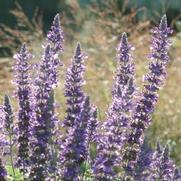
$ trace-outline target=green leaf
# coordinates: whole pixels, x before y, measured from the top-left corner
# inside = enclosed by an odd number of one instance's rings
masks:
[[[7,167],[6,165],[6,169],[8,174],[7,179],[8,177],[8,181],[23,181],[23,176],[20,172],[19,169],[15,169],[15,177],[14,179],[12,167],[8,165]]]

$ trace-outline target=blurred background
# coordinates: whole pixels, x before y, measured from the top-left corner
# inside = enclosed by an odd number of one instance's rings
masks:
[[[13,98],[13,91],[14,87],[11,81],[13,77],[12,69],[13,61],[12,56],[19,48],[22,42],[26,42],[30,50],[35,56],[34,60],[37,61],[41,58],[42,49],[41,45],[56,13],[60,13],[62,27],[65,34],[64,52],[60,57],[65,66],[60,71],[60,84],[56,92],[57,101],[59,105],[60,118],[63,118],[63,113],[65,109],[65,100],[63,95],[64,89],[63,85],[64,81],[65,71],[72,57],[77,40],[81,43],[83,51],[90,57],[86,61],[86,70],[85,77],[87,82],[84,88],[87,94],[89,94],[92,100],[99,108],[99,119],[104,120],[106,111],[109,105],[111,97],[111,90],[116,63],[116,48],[119,41],[120,35],[123,31],[128,32],[129,40],[135,47],[134,55],[136,67],[136,78],[138,86],[142,88],[142,77],[147,70],[148,61],[147,56],[149,52],[150,43],[151,39],[150,28],[158,24],[161,16],[166,13],[168,18],[168,23],[175,30],[171,39],[173,43],[169,53],[171,58],[168,70],[168,77],[165,86],[160,92],[160,98],[153,116],[153,123],[147,133],[151,146],[154,147],[157,140],[164,144],[169,141],[171,148],[171,155],[177,164],[181,166],[181,70],[181,0],[92,0],[0,0],[0,104],[5,93],[12,97],[15,111],[17,106]]]

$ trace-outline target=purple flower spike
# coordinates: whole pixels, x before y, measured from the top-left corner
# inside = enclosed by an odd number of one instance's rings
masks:
[[[48,33],[47,36],[47,40],[50,41],[48,42],[52,44],[52,49],[54,54],[56,54],[58,52],[63,50],[62,45],[62,44],[64,40],[63,32],[61,27],[60,24],[60,17],[58,13],[54,18],[53,25],[52,23],[51,29]]]
[[[43,179],[50,176],[53,180],[57,173],[51,173],[58,171],[54,168],[56,168],[57,160],[56,161],[57,154],[54,154],[57,152],[56,147],[57,138],[54,137],[57,135],[58,129],[58,120],[55,111],[54,92],[54,88],[57,87],[58,81],[58,70],[60,65],[62,65],[58,57],[61,50],[62,52],[63,33],[60,24],[60,19],[58,13],[54,19],[53,23],[50,30],[47,35],[47,40],[48,42],[45,48],[44,54],[38,68],[37,76],[34,83],[34,89],[32,99],[32,107],[33,111],[32,116],[32,133],[33,137],[32,144],[32,161],[31,168],[30,179]]]
[[[52,114],[52,107],[50,107],[50,101],[53,89],[53,88],[56,84],[55,80],[52,77],[51,71],[52,61],[54,60],[52,56],[52,51],[50,45],[47,45],[44,51],[44,56],[43,54],[42,60],[40,64],[38,77],[36,79],[34,85],[34,90],[32,98],[33,105],[32,122],[32,131],[33,139],[31,142],[32,146],[31,165],[31,172],[29,178],[30,179],[39,180],[44,179],[47,175],[47,170],[48,170],[47,166],[50,159],[50,157],[49,142],[52,135],[52,127],[54,127],[54,124]],[[51,106],[53,106],[52,104],[51,102]]]
[[[151,115],[153,112],[158,99],[158,95],[157,93],[161,86],[164,82],[166,74],[166,67],[168,63],[169,58],[168,54],[168,50],[170,45],[170,40],[169,42],[168,36],[173,31],[168,27],[167,26],[167,22],[166,15],[164,15],[161,20],[160,23],[159,27],[155,27],[152,31],[153,35],[152,42],[151,52],[149,56],[150,60],[149,67],[149,73],[145,76],[144,83],[145,81],[144,89],[142,93],[142,95],[138,101],[137,101],[135,110],[133,114],[131,126],[131,133],[130,133],[128,142],[129,144],[129,152],[128,150],[124,157],[128,162],[127,166],[128,165],[133,168],[136,162],[140,149],[140,148],[143,143],[145,130],[148,128],[151,122]]]
[[[52,59],[53,59],[51,63],[51,68],[48,70],[51,72],[49,72],[52,78],[52,82],[53,80],[57,85],[58,74],[58,70],[59,66],[62,66],[62,63],[58,58],[60,52],[63,51],[62,44],[64,40],[63,32],[60,23],[60,19],[59,14],[57,14],[54,19],[53,23],[50,30],[47,35],[48,45],[49,43],[52,51]]]
[[[13,134],[13,112],[10,100],[8,96],[6,95],[5,94],[4,101],[4,110],[5,116],[4,127],[7,132],[10,132],[10,134]]]
[[[64,125],[70,127],[72,127],[74,124],[76,117],[79,115],[81,108],[82,103],[84,99],[84,94],[82,90],[82,87],[84,83],[83,76],[83,74],[85,70],[85,68],[83,64],[85,56],[84,55],[81,50],[80,44],[78,43],[76,48],[75,53],[70,66],[67,71],[65,81],[65,96],[67,99],[67,108],[66,113],[67,113],[66,117],[64,121]]]
[[[4,123],[3,127],[4,125],[4,130],[2,130],[6,133],[4,133],[6,136],[8,140],[7,143],[7,147],[3,149],[6,151],[3,153],[9,155],[11,167],[12,167],[13,175],[15,177],[14,165],[13,156],[13,150],[14,134],[15,136],[14,129],[13,116],[13,112],[10,99],[9,98],[7,95],[5,95],[4,100],[3,110],[4,112]]]
[[[133,98],[135,91],[135,87],[134,78],[135,74],[134,69],[135,71],[133,60],[130,52],[132,47],[128,42],[126,33],[122,33],[121,40],[118,49],[118,67],[116,73],[115,79],[115,83],[113,87],[112,96],[112,103],[108,111],[107,118],[103,127],[102,126],[103,135],[100,135],[99,141],[97,147],[97,157],[95,162],[94,167],[95,180],[105,180],[107,181],[115,179],[118,175],[115,171],[121,167],[122,153],[122,147],[125,143],[127,139],[126,133],[129,127],[131,117],[130,116],[131,110],[133,106]]]
[[[132,60],[131,54],[130,56],[129,51],[130,51],[132,47],[128,42],[127,35],[124,31],[124,33],[122,33],[120,44],[119,44],[118,48],[117,52],[118,50],[118,59],[120,63],[123,62],[129,62],[130,60],[131,58]]]
[[[89,120],[90,120],[91,110],[89,99],[89,97],[86,97],[82,105],[81,106],[81,110],[79,114],[75,120],[74,125],[69,130],[67,139],[66,139],[62,149],[61,156],[61,162],[63,167],[62,174],[62,180],[69,181],[67,180],[74,181],[79,181],[78,177],[81,171],[80,168],[83,163],[87,158],[88,154],[87,132],[87,128]]]
[[[173,181],[175,170],[175,166],[173,162],[169,157],[169,148],[167,144],[164,149],[161,149],[157,147],[157,149],[153,154],[150,167],[150,181],[158,180],[169,181]]]
[[[49,129],[51,133],[51,135],[49,141],[49,146],[51,151],[51,157],[49,165],[49,171],[52,175],[52,172],[54,172],[53,175],[57,175],[55,174],[55,169],[57,172],[57,168],[58,154],[59,150],[57,150],[57,142],[61,142],[60,138],[59,138],[61,134],[59,128],[59,121],[55,112],[55,105],[56,103],[54,101],[54,91],[53,89],[57,86],[58,80],[58,76],[59,72],[58,71],[60,66],[62,66],[62,62],[58,59],[59,54],[63,51],[63,46],[62,46],[64,39],[64,37],[61,25],[60,24],[60,17],[58,13],[54,18],[51,28],[47,35],[47,40],[51,47],[52,56],[51,67],[49,70],[49,75],[51,75],[52,79],[51,77],[52,80],[50,84],[52,84],[52,90],[49,97],[50,97],[48,102],[49,106],[49,110],[46,111],[49,112]],[[56,178],[51,178],[54,179]]]
[[[30,129],[30,113],[31,115],[30,102],[31,89],[30,80],[30,68],[29,61],[32,57],[32,55],[27,51],[27,47],[24,43],[21,47],[20,52],[13,57],[16,59],[16,63],[14,67],[15,75],[15,83],[17,88],[16,93],[19,102],[18,117],[18,141],[19,145],[18,150],[18,157],[16,163],[16,164],[20,169],[21,172],[25,174],[27,171],[29,163],[29,139],[30,133],[29,135]]]
[[[130,174],[128,175],[131,175],[134,181],[144,181],[149,180],[151,174],[150,169],[152,161],[152,158],[153,152],[149,147],[147,141],[148,140],[144,140],[144,144],[142,145],[141,150],[139,154],[137,162],[135,167],[134,170],[130,169],[129,171],[128,169],[126,173],[130,171]]]

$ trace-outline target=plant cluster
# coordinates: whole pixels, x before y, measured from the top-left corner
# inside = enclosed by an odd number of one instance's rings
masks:
[[[15,93],[18,104],[18,109],[16,113],[13,111],[9,97],[6,95],[4,99],[4,103],[0,108],[0,133],[1,137],[0,142],[1,153],[0,162],[0,181],[8,180],[49,181],[84,181],[88,180],[101,181],[153,181],[157,180],[164,181],[177,181],[181,180],[181,172],[175,165],[169,156],[169,145],[162,147],[158,142],[155,150],[149,148],[145,136],[145,132],[152,122],[152,114],[158,99],[158,92],[164,83],[166,76],[166,70],[169,60],[168,50],[171,44],[168,37],[173,31],[168,27],[166,15],[163,16],[158,27],[155,27],[152,31],[153,35],[152,40],[151,51],[149,55],[149,72],[144,76],[143,87],[141,91],[135,83],[135,68],[134,59],[132,55],[133,46],[129,43],[126,33],[122,33],[121,39],[117,51],[117,65],[112,92],[112,101],[107,112],[106,120],[102,122],[97,119],[97,108],[91,101],[88,95],[83,91],[85,66],[84,61],[86,57],[81,48],[80,43],[78,43],[70,65],[67,70],[65,81],[65,93],[67,109],[65,119],[60,121],[56,112],[56,107],[54,96],[58,81],[59,68],[63,65],[58,56],[63,52],[63,45],[64,38],[62,29],[60,25],[60,20],[59,15],[56,15],[43,47],[43,54],[41,60],[35,66],[30,63],[32,56],[24,43],[20,50],[14,57],[16,62],[13,68],[14,72],[14,83],[16,87]]]

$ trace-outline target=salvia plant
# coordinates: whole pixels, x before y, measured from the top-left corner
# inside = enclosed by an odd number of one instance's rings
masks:
[[[63,180],[79,180],[78,176],[80,175],[81,169],[80,169],[82,164],[86,159],[88,155],[88,144],[87,140],[88,128],[88,123],[90,119],[90,115],[91,107],[89,99],[89,97],[85,97],[85,98],[81,106],[81,110],[75,121],[74,125],[69,131],[69,136],[66,140],[61,155],[62,153],[61,160],[63,166],[64,166],[62,170],[63,172]]]
[[[16,163],[22,173],[23,171],[24,175],[27,171],[27,167],[29,163],[29,147],[30,127],[30,116],[31,112],[30,103],[31,88],[30,79],[30,71],[31,65],[30,67],[29,61],[32,57],[33,56],[29,53],[25,44],[23,44],[18,54],[14,55],[16,62],[15,67],[14,65],[15,78],[14,82],[17,88],[15,95],[17,96],[19,105],[18,112],[18,140],[19,145],[18,150],[17,159],[17,163]]]
[[[13,175],[15,176],[14,164],[13,157],[14,156],[13,151],[14,137],[14,133],[15,129],[14,131],[13,116],[13,112],[11,103],[9,98],[6,94],[4,98],[3,110],[4,114],[3,127],[4,128],[3,132],[5,135],[4,139],[7,140],[4,143],[6,142],[6,145],[4,145],[4,157],[6,154],[9,158],[10,163],[12,168]]]
[[[129,51],[133,48],[128,42],[126,33],[123,33],[121,39],[118,49],[118,67],[116,73],[115,80],[115,84],[113,88],[112,95],[113,99],[110,107],[107,114],[107,118],[103,127],[103,134],[99,136],[100,138],[99,143],[98,141],[97,148],[98,152],[96,160],[94,167],[94,171],[98,180],[102,179],[105,180],[109,180],[113,179],[117,176],[116,171],[121,166],[122,154],[122,149],[121,149],[126,142],[126,137],[127,139],[126,133],[129,127],[131,108],[133,107],[132,103],[132,99],[135,91],[134,78],[134,65],[132,57]]]
[[[128,137],[128,148],[123,158],[127,161],[125,168],[129,172],[132,168],[136,164],[141,145],[143,144],[144,138],[144,132],[149,126],[152,120],[151,115],[155,108],[156,103],[158,99],[158,91],[164,82],[166,74],[166,68],[169,61],[168,50],[171,43],[169,39],[168,40],[168,36],[172,31],[167,25],[167,20],[165,14],[161,19],[159,27],[155,27],[152,31],[153,35],[152,39],[151,52],[148,58],[150,59],[149,68],[149,72],[145,75],[144,80],[144,90],[140,93],[141,95],[139,99],[136,103],[135,109],[133,111],[132,120],[130,125],[131,129],[130,133]]]
[[[144,76],[143,89],[139,89],[135,80],[135,65],[133,55],[134,47],[130,44],[126,33],[122,33],[120,41],[117,50],[117,64],[112,91],[112,97],[110,105],[107,111],[106,119],[103,121],[98,121],[98,109],[92,102],[89,96],[83,91],[85,66],[84,62],[86,57],[81,48],[80,43],[77,44],[72,60],[66,72],[64,90],[65,88],[66,107],[65,118],[59,121],[55,100],[58,83],[59,70],[62,64],[59,57],[63,50],[63,44],[64,38],[59,15],[56,15],[50,30],[42,47],[43,47],[41,60],[34,63],[30,60],[34,57],[28,50],[26,44],[22,44],[19,52],[14,55],[15,63],[13,68],[14,72],[14,85],[16,86],[15,97],[18,103],[17,112],[13,111],[9,97],[5,95],[3,104],[0,109],[0,181],[12,180],[19,181],[112,181],[181,181],[181,170],[175,166],[174,162],[170,157],[169,145],[161,146],[158,142],[155,149],[150,148],[147,141],[146,132],[152,121],[152,117],[158,98],[158,92],[165,81],[166,77],[166,69],[169,62],[169,56],[168,51],[171,44],[168,36],[173,32],[168,25],[166,15],[163,16],[158,27],[153,28],[152,33],[152,42],[149,57],[148,73]]]
[[[65,96],[67,99],[67,108],[66,113],[67,113],[66,117],[64,121],[65,126],[70,127],[72,127],[74,124],[76,118],[79,114],[81,110],[81,105],[84,100],[84,94],[82,88],[84,81],[83,74],[85,70],[84,62],[85,56],[82,52],[81,47],[79,42],[75,50],[74,56],[72,60],[72,62],[70,66],[67,70],[65,81]]]

